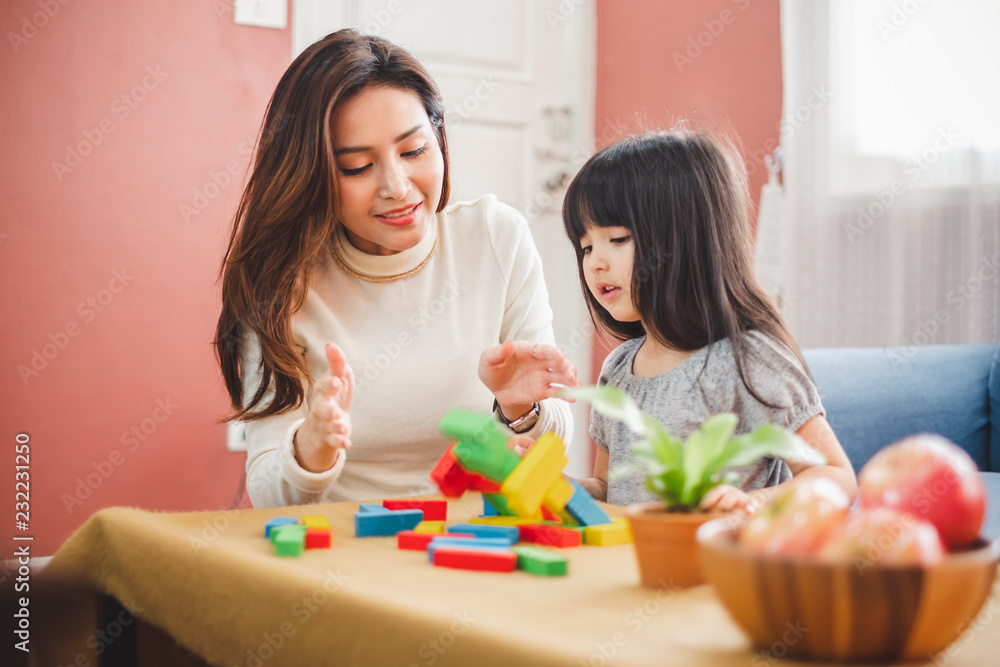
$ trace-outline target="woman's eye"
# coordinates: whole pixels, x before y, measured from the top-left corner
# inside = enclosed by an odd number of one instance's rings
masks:
[[[344,175],[349,176],[359,175],[363,173],[368,170],[371,165],[371,163],[362,167],[353,169],[343,169],[341,170]]]
[[[403,153],[402,154],[403,157],[414,158],[419,156],[424,153],[426,149],[426,145],[425,145],[415,150]]]

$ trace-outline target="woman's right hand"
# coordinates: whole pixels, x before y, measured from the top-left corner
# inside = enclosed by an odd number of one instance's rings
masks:
[[[343,351],[334,343],[327,343],[325,348],[329,369],[313,386],[308,401],[308,412],[305,420],[298,429],[294,437],[295,456],[300,466],[306,470],[314,473],[325,472],[333,467],[341,449],[349,449],[351,429],[350,410],[355,384],[353,371],[346,361]]]

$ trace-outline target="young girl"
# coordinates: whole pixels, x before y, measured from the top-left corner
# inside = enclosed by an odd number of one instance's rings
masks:
[[[769,422],[795,432],[826,456],[827,465],[812,467],[766,458],[743,470],[748,474],[740,488],[722,484],[707,495],[701,506],[723,510],[752,508],[758,490],[785,482],[796,476],[823,476],[837,482],[854,498],[857,483],[851,464],[824,416],[820,398],[798,348],[775,305],[758,284],[754,274],[747,177],[738,152],[720,138],[688,131],[670,131],[631,136],[597,153],[584,166],[569,187],[563,206],[564,227],[576,249],[584,296],[598,328],[624,342],[605,359],[598,383],[616,386],[630,394],[642,409],[657,417],[671,434],[684,438],[712,414],[731,411],[739,416],[737,435]],[[582,481],[593,497],[620,505],[653,499],[636,477],[607,484],[608,469],[633,460],[629,444],[636,438],[624,424],[593,412],[589,431],[599,448],[593,478]]]

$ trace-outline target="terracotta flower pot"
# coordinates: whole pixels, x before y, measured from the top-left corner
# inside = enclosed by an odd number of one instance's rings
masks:
[[[642,586],[654,588],[684,588],[704,583],[701,571],[696,536],[697,529],[707,521],[726,515],[718,512],[702,513],[667,512],[662,502],[656,501],[630,505],[626,511],[633,537],[635,550],[640,571]]]

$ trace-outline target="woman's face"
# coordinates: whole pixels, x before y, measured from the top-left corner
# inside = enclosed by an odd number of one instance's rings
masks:
[[[444,168],[443,156],[425,110],[419,97],[411,91],[392,87],[369,87],[345,102],[335,116],[333,124],[333,142],[337,165],[336,176],[339,187],[339,221],[343,224],[352,245],[369,254],[388,256],[416,246],[433,224],[442,189]]]

